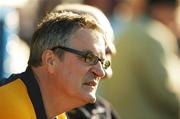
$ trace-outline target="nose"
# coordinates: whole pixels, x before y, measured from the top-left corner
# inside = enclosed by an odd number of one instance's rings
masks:
[[[104,68],[102,66],[101,62],[96,63],[98,64],[92,66],[91,70],[93,73],[94,74],[98,77],[102,79],[104,77],[105,77],[106,74]]]

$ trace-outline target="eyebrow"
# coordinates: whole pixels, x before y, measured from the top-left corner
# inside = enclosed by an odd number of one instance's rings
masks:
[[[104,56],[105,56],[104,58],[103,56],[103,54],[102,51],[101,53],[99,49],[97,53],[95,53],[91,50],[85,49],[82,50],[85,52],[90,52],[96,56],[102,59],[106,59],[106,53],[105,54]]]
[[[62,46],[58,45],[60,46],[56,46],[52,48],[51,49],[51,50],[55,50],[55,49],[59,48],[64,50],[78,55],[81,56],[85,57],[87,53],[88,52],[82,51],[81,51],[74,49]]]

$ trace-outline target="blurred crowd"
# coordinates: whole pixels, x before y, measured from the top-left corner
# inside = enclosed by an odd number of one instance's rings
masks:
[[[58,4],[73,3],[78,3],[92,5],[102,10],[108,18],[114,31],[114,43],[116,47],[116,55],[113,56],[112,61],[113,74],[109,81],[102,81],[98,93],[110,101],[122,119],[179,119],[178,115],[180,112],[180,54],[180,9],[178,0],[12,0],[0,0],[0,78],[7,77],[12,73],[17,73],[25,70],[27,64],[27,60],[29,56],[29,46],[33,32],[35,30],[39,20],[47,13],[54,9]]]

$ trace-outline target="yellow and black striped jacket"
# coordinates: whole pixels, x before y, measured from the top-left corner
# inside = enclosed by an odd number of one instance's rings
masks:
[[[0,119],[47,119],[47,117],[43,103],[39,86],[36,80],[30,67],[27,67],[26,71],[20,74],[14,74],[9,77],[10,78],[5,79],[5,78],[0,80]],[[65,114],[62,114],[58,116],[58,119],[66,119],[66,118]]]

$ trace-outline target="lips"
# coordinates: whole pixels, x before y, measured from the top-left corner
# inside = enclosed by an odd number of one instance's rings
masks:
[[[94,80],[93,80],[91,81],[90,81],[83,83],[84,85],[93,86],[95,87],[97,84],[98,83]]]

